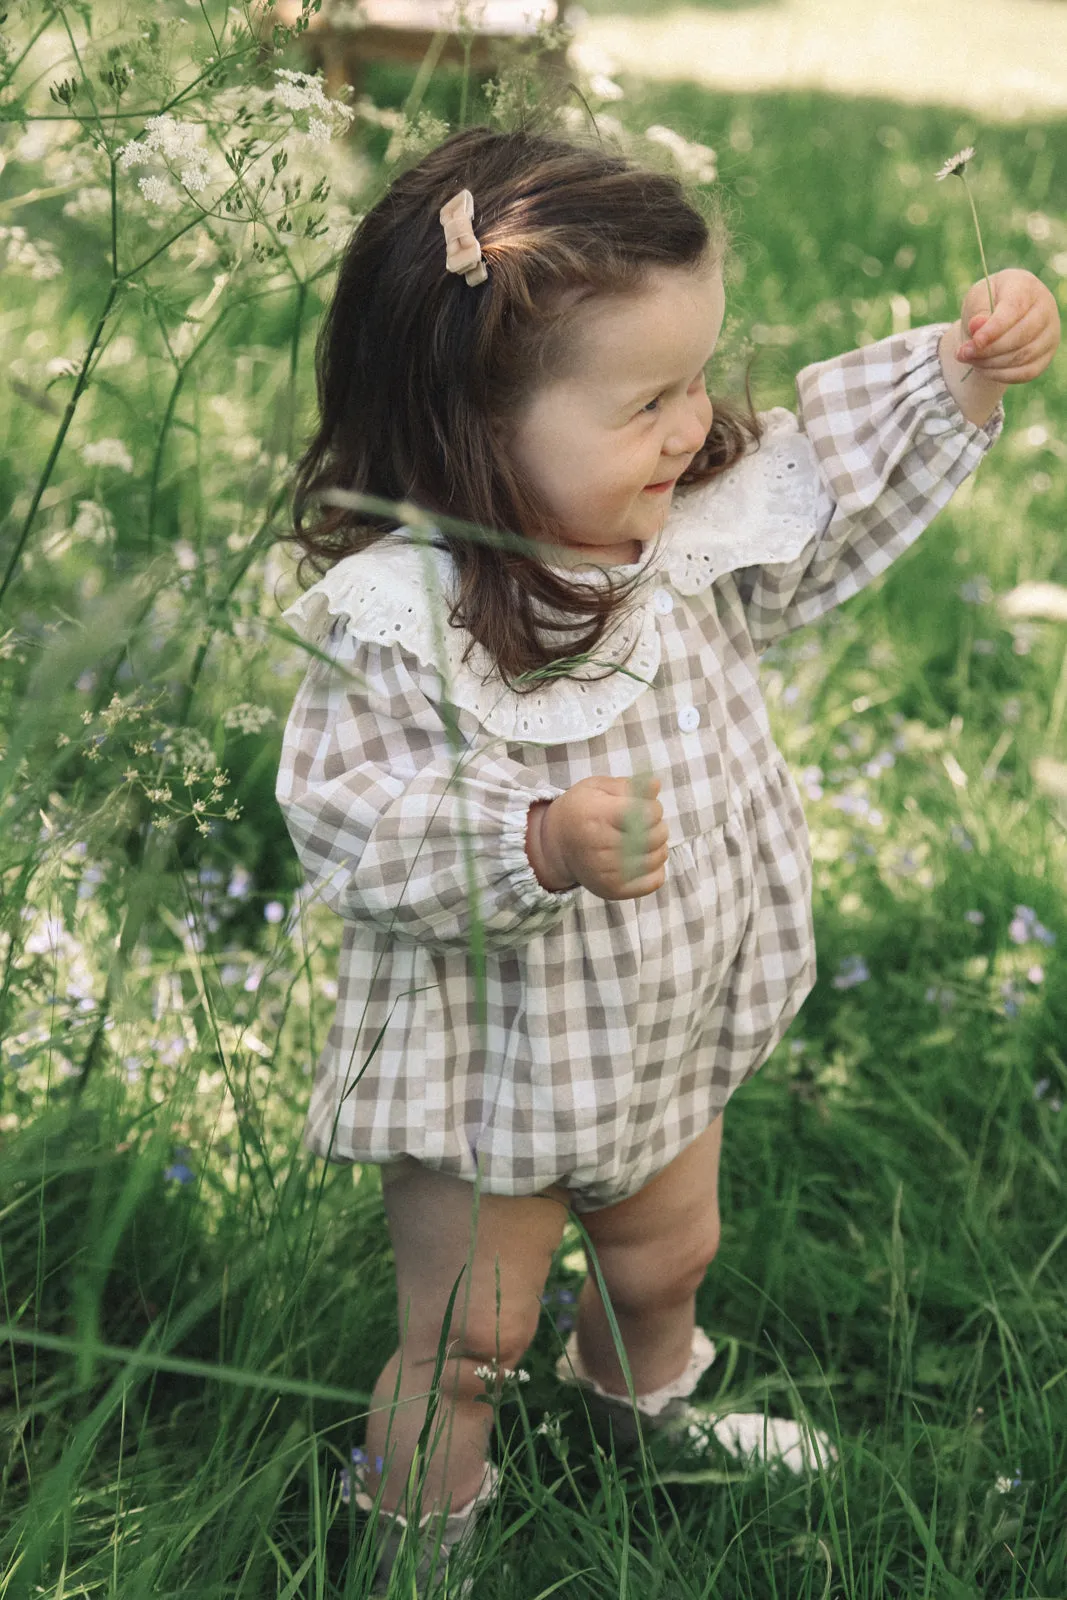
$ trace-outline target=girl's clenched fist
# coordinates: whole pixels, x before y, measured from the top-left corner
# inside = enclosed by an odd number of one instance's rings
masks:
[[[556,892],[581,884],[602,899],[638,898],[655,892],[664,883],[668,833],[658,795],[660,780],[650,778],[643,787],[630,778],[594,777],[581,780],[552,802],[536,802],[530,807],[526,849],[539,883]]]

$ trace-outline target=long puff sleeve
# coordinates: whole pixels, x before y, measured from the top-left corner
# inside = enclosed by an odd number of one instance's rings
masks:
[[[997,439],[1004,422],[1000,405],[983,427],[966,420],[945,383],[937,348],[945,323],[895,335],[835,358],[805,367],[796,377],[800,426],[814,449],[818,476],[815,507],[816,534],[791,561],[743,567],[733,573],[755,647],[761,651],[783,635],[810,623],[869,584],[916,540]]]
[[[314,891],[343,918],[372,924],[392,937],[441,949],[472,946],[479,936],[485,950],[514,947],[547,930],[561,918],[579,890],[553,893],[540,886],[524,850],[528,810],[533,801],[556,798],[563,790],[538,781],[502,752],[450,745],[446,724],[431,696],[440,692],[438,676],[395,643],[380,645],[358,640],[337,623],[324,648],[330,659],[311,662],[286,726],[276,794],[298,855]]]

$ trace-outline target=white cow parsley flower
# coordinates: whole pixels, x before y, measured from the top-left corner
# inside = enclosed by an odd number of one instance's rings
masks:
[[[163,179],[154,175],[146,175],[139,180],[138,185],[145,199],[151,203],[168,209],[177,198],[173,187]]]
[[[160,160],[179,177],[180,181],[189,192],[198,193],[206,187],[210,179],[209,153],[204,144],[204,130],[202,125],[178,121],[167,113],[147,120],[142,137],[123,146],[118,155],[120,169],[127,172],[131,167],[152,165],[154,159]],[[155,194],[146,196],[155,200]]]
[[[25,229],[20,226],[0,226],[0,245],[6,240],[5,262],[11,270],[24,272],[37,281],[47,281],[61,274],[64,270],[61,261],[49,245],[37,243],[29,238]]]
[[[227,709],[223,714],[222,719],[225,728],[244,733],[255,733],[275,721],[273,712],[270,708],[250,703],[241,703]]]
[[[661,125],[652,125],[645,130],[645,138],[670,150],[680,168],[699,183],[713,183],[717,177],[717,159],[715,150],[705,145],[687,140],[674,130]]]
[[[94,501],[80,500],[77,506],[77,511],[72,532],[77,540],[98,545],[105,545],[111,541],[116,533],[114,523],[106,509]]]
[[[276,85],[274,93],[280,104],[292,111],[308,110],[316,112],[325,118],[337,118],[346,122],[351,120],[354,114],[351,109],[338,100],[328,98],[324,91],[323,80],[317,75],[280,68],[275,70]]]
[[[134,462],[124,442],[116,438],[105,438],[83,446],[81,454],[87,465],[94,466],[114,467],[127,473],[132,473]]]

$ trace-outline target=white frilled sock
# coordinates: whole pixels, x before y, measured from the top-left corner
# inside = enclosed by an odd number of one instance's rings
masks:
[[[429,1580],[432,1566],[441,1574],[449,1553],[472,1527],[480,1509],[496,1497],[500,1475],[494,1464],[489,1461],[485,1477],[476,1495],[463,1506],[442,1518],[439,1510],[432,1510],[419,1518],[418,1528],[420,1532],[435,1524],[416,1559],[416,1576],[420,1586]],[[402,1513],[378,1509],[378,1519],[385,1529],[384,1540],[380,1550],[376,1579],[372,1594],[385,1594],[389,1578],[410,1523]],[[374,1512],[374,1500],[363,1491],[355,1490],[355,1502],[364,1512]],[[455,1591],[457,1598],[470,1591],[465,1588]]]
[[[715,1360],[715,1346],[699,1326],[694,1329],[691,1358],[681,1376],[652,1393],[635,1396],[637,1409],[643,1420],[643,1432],[653,1432],[668,1426],[683,1428],[696,1443],[711,1434],[728,1453],[750,1462],[778,1462],[795,1472],[827,1466],[837,1460],[837,1453],[826,1433],[790,1419],[767,1417],[762,1413],[727,1413],[714,1416],[707,1408],[690,1406],[688,1399],[703,1374]],[[579,1355],[575,1330],[556,1366],[557,1375],[564,1384],[578,1384],[587,1394],[591,1417],[609,1421],[617,1443],[625,1448],[637,1444],[637,1426],[629,1396],[608,1393],[586,1371]]]
[[[695,1326],[689,1363],[679,1377],[655,1391],[635,1396],[637,1409],[652,1430],[683,1414],[686,1402],[704,1373],[716,1359],[716,1348],[701,1327]],[[586,1371],[578,1350],[577,1329],[570,1334],[564,1353],[556,1363],[556,1374],[563,1383],[576,1384],[600,1402],[601,1415],[610,1417],[616,1440],[625,1446],[637,1443],[637,1428],[629,1396],[609,1393]]]

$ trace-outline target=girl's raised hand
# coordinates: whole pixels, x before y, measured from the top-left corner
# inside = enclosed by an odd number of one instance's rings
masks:
[[[989,312],[989,295],[984,278],[975,283],[964,298],[960,320],[964,341],[955,352],[957,360],[967,363],[983,376],[1000,384],[1017,384],[1033,380],[1048,367],[1061,339],[1060,316],[1055,296],[1043,282],[1026,269],[1006,269],[991,275],[994,300],[994,312]]]

